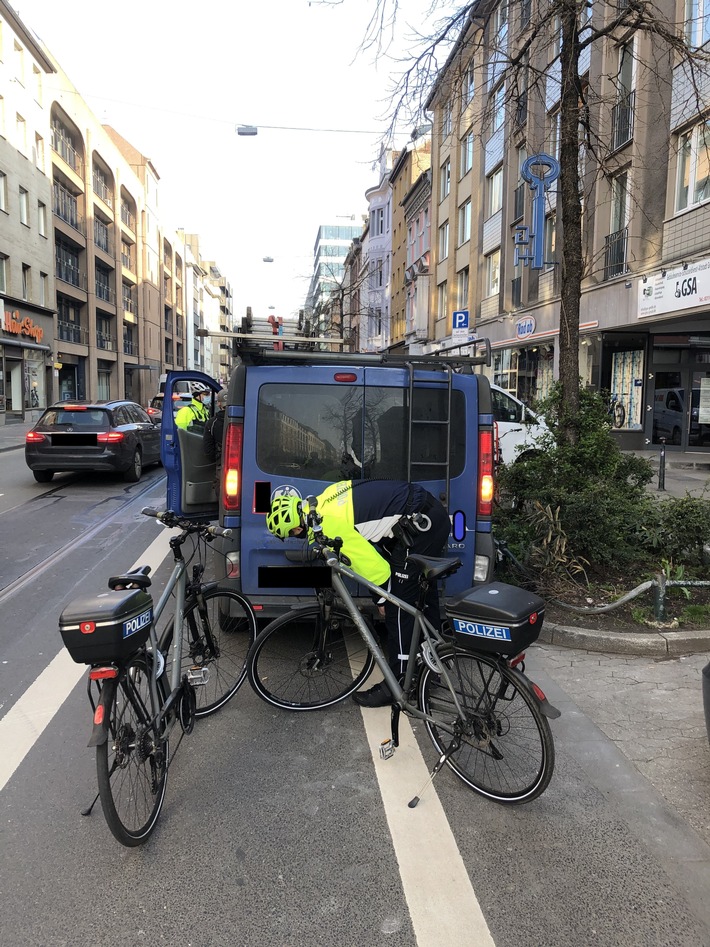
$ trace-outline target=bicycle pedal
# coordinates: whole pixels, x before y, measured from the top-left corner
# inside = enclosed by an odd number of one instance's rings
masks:
[[[394,755],[396,747],[392,739],[386,739],[381,742],[379,749],[380,758],[384,760],[392,758]]]
[[[207,684],[209,680],[209,669],[204,666],[193,666],[187,670],[187,681],[194,686],[203,686]]]

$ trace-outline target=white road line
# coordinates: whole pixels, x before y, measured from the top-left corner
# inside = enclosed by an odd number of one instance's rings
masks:
[[[0,791],[2,790],[69,695],[76,684],[86,671],[86,666],[74,663],[67,650],[63,648],[0,721]],[[151,565],[154,573],[169,553],[170,530],[162,529],[160,533],[131,568],[146,564]]]
[[[383,761],[379,755],[379,743],[390,736],[390,708],[374,709],[362,708],[362,715],[373,758],[382,798],[418,947],[495,947],[494,943],[434,785],[429,785],[417,807],[411,810],[407,803],[425,785],[429,770],[420,751],[408,719],[400,716],[400,744],[393,758]],[[442,772],[438,778],[455,778]]]

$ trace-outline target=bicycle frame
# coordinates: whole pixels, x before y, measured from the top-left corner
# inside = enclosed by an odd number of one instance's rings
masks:
[[[411,716],[434,723],[438,728],[453,734],[455,730],[440,720],[436,720],[408,701],[405,696],[411,687],[416,668],[416,657],[422,637],[430,647],[427,658],[444,680],[451,694],[459,717],[464,718],[465,714],[446,669],[438,659],[435,644],[445,644],[439,632],[419,609],[402,600],[344,566],[333,552],[327,551],[326,562],[331,569],[333,588],[350,615],[381,671],[398,707]],[[360,613],[342,578],[351,579],[414,617],[414,627],[404,682],[402,686],[392,671],[382,650]]]

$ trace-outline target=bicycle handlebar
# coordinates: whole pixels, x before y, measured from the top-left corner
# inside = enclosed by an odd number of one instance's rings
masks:
[[[194,533],[198,532],[213,537],[221,536],[227,538],[232,536],[232,530],[229,528],[223,528],[219,526],[211,526],[207,524],[181,519],[171,510],[160,511],[152,508],[145,507],[141,510],[142,514],[151,517],[158,519],[164,525],[169,528],[179,528],[188,533]]]

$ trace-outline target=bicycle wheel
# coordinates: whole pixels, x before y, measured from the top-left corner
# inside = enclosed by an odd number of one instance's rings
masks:
[[[616,429],[623,427],[626,417],[626,413],[624,405],[621,402],[617,401],[613,403],[613,424]]]
[[[149,723],[152,717],[150,694],[150,669],[144,654],[138,654],[128,660],[122,671],[113,699],[105,710],[108,715],[108,740],[98,746],[96,759],[99,794],[106,821],[114,837],[124,845],[132,847],[143,843],[154,829],[165,797],[169,756],[169,740],[161,739]]]
[[[425,666],[419,682],[419,706],[425,713],[456,728],[455,737],[426,720],[425,725],[429,736],[439,753],[444,753],[457,737],[461,742],[446,763],[464,783],[476,792],[498,803],[513,804],[531,801],[541,794],[549,783],[554,767],[554,744],[549,725],[531,694],[519,686],[514,674],[494,658],[458,648],[440,657],[467,718],[460,726],[451,692],[438,673]]]
[[[256,617],[250,602],[237,592],[207,586],[199,596],[192,597],[187,601],[183,617],[181,677],[193,669],[202,669],[203,684],[199,682],[199,674],[192,675],[197,700],[196,717],[203,717],[213,713],[233,697],[246,676],[246,662],[247,654],[256,634]],[[169,648],[173,637],[174,618],[168,627],[162,648],[170,661]]]
[[[361,686],[373,669],[374,660],[352,619],[344,609],[333,607],[327,621],[318,603],[293,611],[274,620],[258,636],[247,659],[249,681],[258,695],[271,705],[292,710],[311,710],[328,707],[346,698]]]

